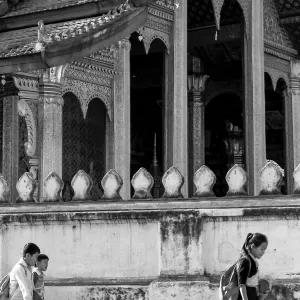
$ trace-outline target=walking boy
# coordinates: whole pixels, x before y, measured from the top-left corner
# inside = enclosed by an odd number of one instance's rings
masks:
[[[40,253],[40,249],[35,243],[29,243],[24,246],[22,258],[19,261],[14,267],[10,273],[10,277],[9,300],[33,300],[33,279],[32,272],[31,268],[36,264],[38,256]]]
[[[38,257],[36,265],[36,268],[34,268],[33,273],[33,278],[34,286],[35,290],[42,300],[44,300],[44,274],[43,272],[47,270],[48,266],[49,259],[47,255],[43,254],[40,254]]]

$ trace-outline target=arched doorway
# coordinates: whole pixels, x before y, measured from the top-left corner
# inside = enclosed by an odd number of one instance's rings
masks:
[[[164,82],[164,66],[166,46],[161,40],[155,39],[151,44],[148,55],[145,53],[145,49],[143,45],[143,41],[139,39],[138,33],[133,33],[130,39],[131,43],[130,63],[131,77],[131,178],[140,167],[144,167],[155,177],[161,177],[164,164],[164,131],[163,127],[164,121],[164,94],[165,89]],[[160,197],[162,192],[160,180],[156,180],[156,184],[153,190],[154,197]]]
[[[105,167],[106,155],[106,129],[107,113],[105,105],[99,98],[95,98],[90,101],[85,119],[84,119],[80,102],[76,96],[70,92],[64,93],[63,122],[63,179],[65,186],[63,193],[63,198],[68,202],[72,196],[72,192],[70,187],[72,179],[79,170],[83,170],[91,175],[94,185],[92,192],[92,199],[99,199],[102,194],[101,186],[100,182],[106,171]]]
[[[226,174],[231,167],[235,164],[239,164],[244,166],[244,141],[243,118],[243,108],[242,101],[239,96],[233,93],[224,93],[212,99],[207,105],[205,115],[205,157],[206,165],[215,173],[217,180],[214,190],[216,196],[225,196],[228,188],[225,179]]]
[[[102,195],[101,181],[106,172],[106,134],[107,112],[106,108],[104,104],[101,99],[97,98],[93,98],[88,106],[87,115],[85,120],[86,132],[83,142],[87,147],[87,157],[89,164],[89,173],[93,181],[94,188],[92,192],[92,197],[95,198],[101,197]]]
[[[279,79],[274,90],[272,81],[270,75],[267,73],[265,73],[265,94],[266,134],[266,156],[267,160],[272,160],[279,164],[280,167],[286,170],[287,166],[286,159],[286,138],[285,115],[285,94],[287,87],[286,83],[283,79]],[[281,191],[283,194],[287,194],[287,185],[286,178],[285,176],[281,186]]]

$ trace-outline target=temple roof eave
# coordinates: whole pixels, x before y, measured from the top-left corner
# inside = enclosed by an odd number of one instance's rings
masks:
[[[80,58],[89,56],[100,50],[108,47],[129,36],[133,32],[145,24],[148,16],[147,7],[142,8],[131,8],[130,11],[124,12],[103,25],[96,28],[88,28],[88,24],[96,20],[84,20],[85,24],[79,28],[84,28],[88,31],[72,37],[69,31],[69,36],[60,34],[61,40],[47,41],[38,51],[34,46],[38,46],[37,39],[38,35],[37,28],[35,32],[29,32],[32,36],[30,41],[26,44],[13,50],[5,54],[0,50],[0,73],[5,73],[24,72],[33,69],[39,69],[62,65]],[[24,29],[17,32],[21,36],[25,36],[29,29]],[[0,40],[2,39],[1,36],[10,33],[0,33]],[[70,28],[64,22],[65,27]],[[52,25],[50,32],[54,30]]]

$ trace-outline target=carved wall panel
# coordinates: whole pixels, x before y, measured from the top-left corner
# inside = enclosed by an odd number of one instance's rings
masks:
[[[155,39],[159,39],[165,44],[168,53],[170,53],[172,28],[173,14],[174,6],[168,3],[166,5],[163,1],[159,1],[161,6],[166,6],[171,10],[168,12],[162,10],[154,8],[149,8],[149,16],[145,26],[141,27],[138,32],[143,38],[144,46],[147,54],[148,54],[151,44]]]
[[[86,82],[80,80],[74,79],[67,77],[65,77],[63,88],[63,94],[69,91],[76,95],[80,102],[84,118],[86,117],[88,106],[90,102],[93,98],[98,98],[102,100],[106,107],[109,120],[111,120],[111,105],[112,89],[107,86],[103,86],[92,83]]]
[[[285,30],[281,25],[280,27],[280,21],[278,13],[275,5],[274,0],[264,0],[264,38],[269,41],[286,47],[293,48],[291,41],[290,41],[286,31]]]
[[[36,122],[31,109],[28,104],[25,100],[20,99],[18,102],[18,111],[19,115],[25,118],[25,120],[27,128],[27,138],[25,144],[24,144],[26,155],[33,157],[36,153],[37,131],[36,126]]]
[[[275,90],[279,79],[282,78],[288,86],[289,80],[289,71],[290,73],[289,66],[289,62],[287,61],[282,60],[278,58],[267,55],[265,55],[264,64],[265,64],[264,68],[266,73],[268,73],[272,81],[273,89]]]

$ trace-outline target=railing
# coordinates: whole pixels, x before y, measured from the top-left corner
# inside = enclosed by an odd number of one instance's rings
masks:
[[[260,195],[281,195],[280,186],[283,179],[283,170],[273,161],[268,161],[261,171],[261,188]],[[206,166],[204,165],[195,172],[193,180],[196,190],[192,199],[202,199],[208,197],[214,197],[213,188],[216,181],[216,175]],[[228,191],[226,197],[241,196],[247,196],[246,190],[248,178],[246,171],[240,165],[235,165],[228,171],[225,179],[228,185]],[[162,179],[162,183],[164,187],[164,192],[161,199],[173,199],[184,198],[181,192],[181,189],[184,183],[184,178],[178,169],[173,166],[166,171]],[[131,183],[135,192],[132,199],[138,200],[149,199],[153,199],[151,192],[154,182],[152,175],[145,168],[140,168],[132,178]],[[93,182],[90,176],[84,170],[79,170],[72,179],[71,184],[74,194],[71,201],[89,201],[91,198],[90,193],[93,186]],[[104,192],[102,198],[98,201],[104,201],[108,200],[121,201],[120,191],[123,184],[123,180],[115,170],[111,170],[106,173],[101,182],[102,187]],[[39,202],[53,202],[62,201],[61,193],[64,187],[64,183],[60,177],[53,171],[46,179],[44,183],[43,200]],[[20,178],[16,186],[18,193],[17,203],[35,202],[34,197],[37,187],[37,182],[30,173],[26,172]],[[6,197],[8,190],[8,185],[4,176],[0,174],[0,202],[9,202]],[[295,170],[293,175],[294,179],[294,194],[300,194],[300,165]]]

